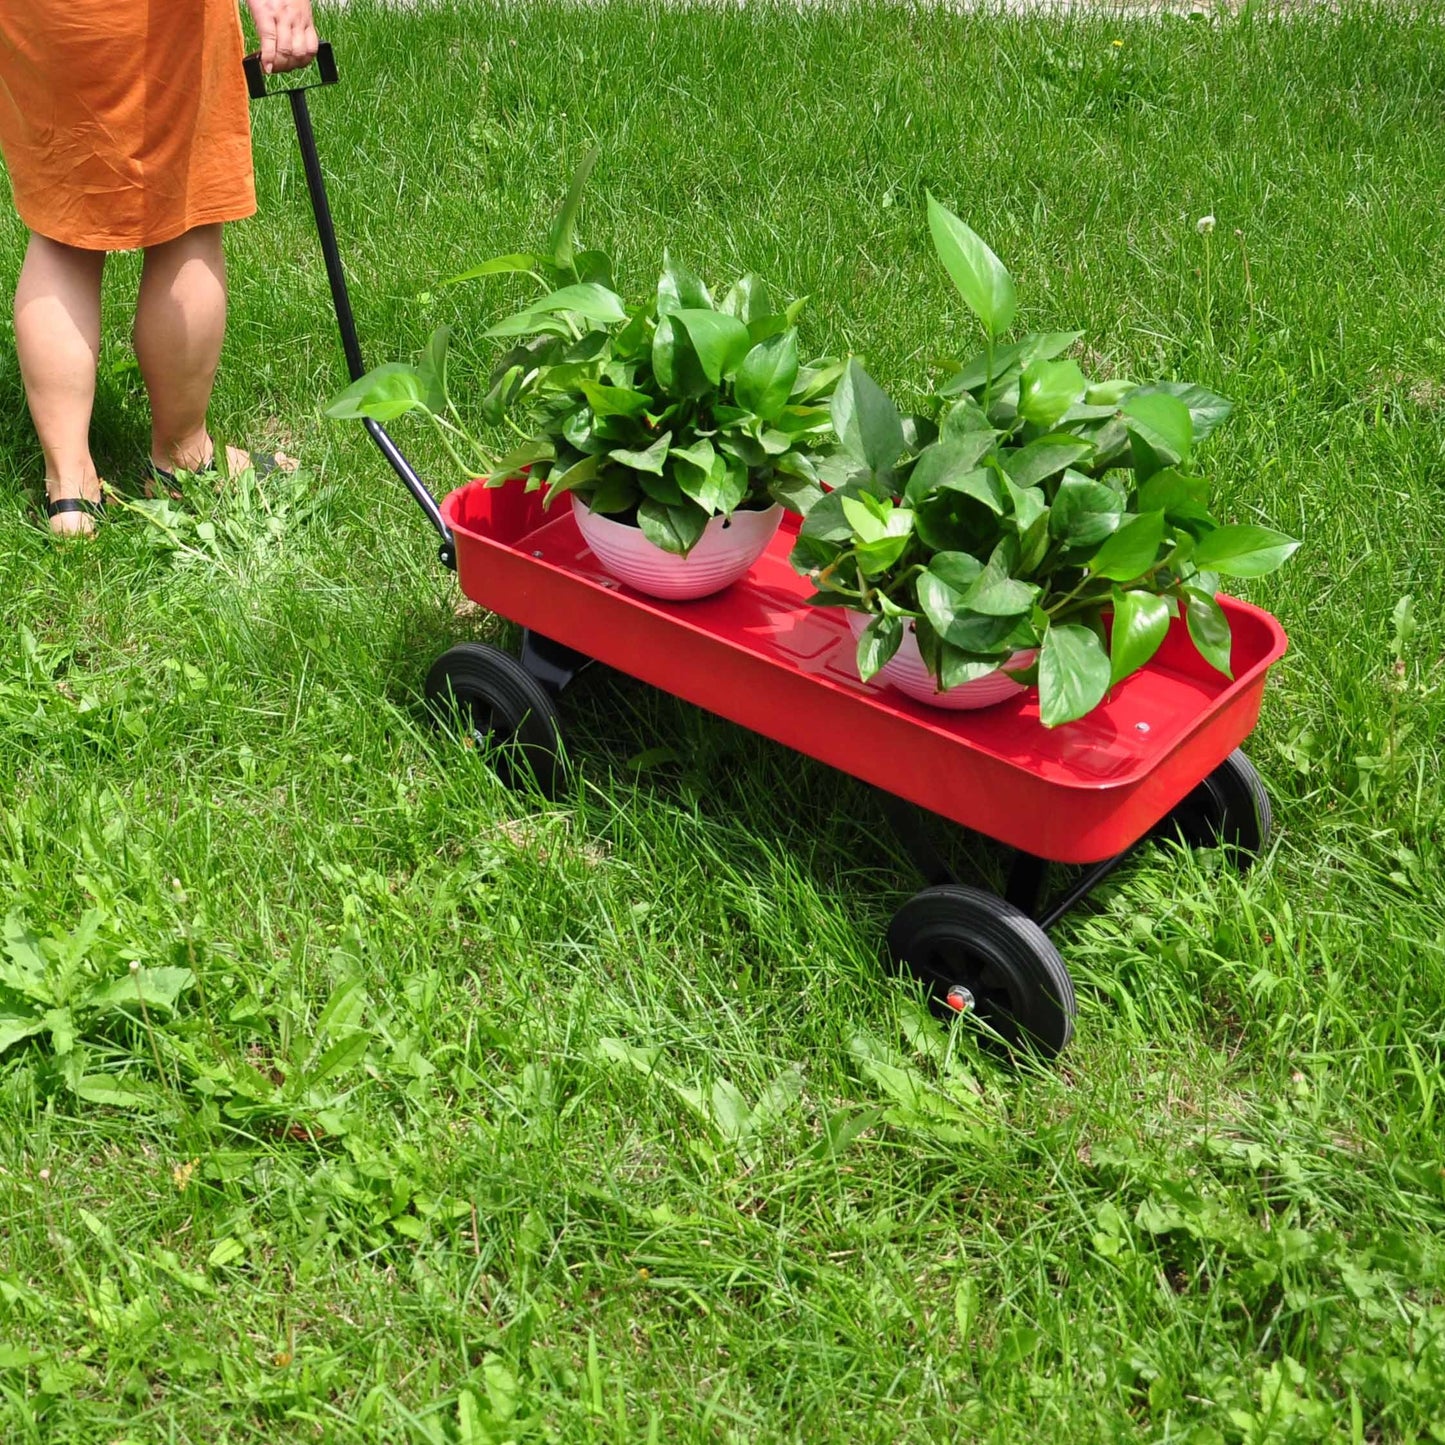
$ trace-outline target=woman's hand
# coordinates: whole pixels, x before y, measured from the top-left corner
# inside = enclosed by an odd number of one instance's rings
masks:
[[[314,60],[318,49],[318,38],[313,22],[310,0],[247,0],[260,39],[263,70],[268,74],[290,71],[303,68]]]

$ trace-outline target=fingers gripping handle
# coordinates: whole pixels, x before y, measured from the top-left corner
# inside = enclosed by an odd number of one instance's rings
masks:
[[[315,61],[316,77],[299,84],[284,84],[271,88],[268,83],[272,78],[264,73],[260,52],[255,52],[246,56],[243,63],[249,95],[252,100],[259,100],[296,90],[312,89],[336,84],[338,79],[333,49],[328,42],[320,42]],[[310,68],[301,75],[310,76]]]

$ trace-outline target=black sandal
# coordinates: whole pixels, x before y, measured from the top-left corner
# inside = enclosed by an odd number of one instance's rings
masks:
[[[94,502],[84,498],[61,498],[47,501],[46,505],[47,517],[52,518],[59,515],[75,513],[82,513],[98,519],[104,515],[104,500]]]
[[[46,513],[48,520],[63,515],[79,514],[87,516],[94,521],[103,520],[105,515],[105,498],[104,494],[105,482],[100,483],[102,490],[100,498],[95,501],[82,497],[46,499]],[[56,535],[87,535],[79,532],[73,533],[56,533]]]
[[[281,457],[273,453],[252,452],[240,453],[239,449],[228,448],[228,465],[232,476],[236,475],[236,457],[244,454],[258,481],[263,480],[278,470],[294,470],[294,464],[284,463]],[[179,482],[176,473],[160,467],[152,462],[150,466],[152,484],[158,483],[165,489],[171,500],[184,501],[184,491]],[[217,454],[213,452],[211,458],[199,467],[190,470],[189,475],[204,477],[215,476],[219,470]]]
[[[295,471],[296,464],[276,453],[257,452],[228,447],[228,467],[233,478],[248,467],[254,472],[257,481],[263,480],[278,471]],[[240,465],[241,458],[245,458],[245,466]]]
[[[248,456],[257,480],[263,480],[278,470],[286,470],[277,454],[271,453],[249,452]],[[294,466],[289,469],[294,471]]]

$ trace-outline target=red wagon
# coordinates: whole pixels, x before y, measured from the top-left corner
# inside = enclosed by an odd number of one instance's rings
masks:
[[[1285,634],[1272,616],[1243,602],[1221,597],[1233,630],[1233,681],[1204,663],[1178,622],[1153,661],[1114,689],[1107,702],[1085,718],[1050,731],[1041,726],[1034,694],[967,714],[929,708],[856,674],[853,636],[840,612],[806,605],[810,587],[788,564],[797,521],[786,525],[743,581],[708,599],[668,603],[637,594],[602,572],[567,509],[549,513],[520,481],[496,489],[475,481],[449,494],[439,506],[382,426],[368,419],[367,430],[441,536],[440,560],[456,569],[465,595],[523,628],[520,656],[484,644],[460,643],[438,658],[425,681],[427,698],[440,712],[461,712],[479,742],[509,744],[504,753],[549,791],[564,785],[564,746],[557,699],[585,664],[600,662],[874,785],[928,886],[901,905],[887,934],[891,960],[923,979],[939,1009],[974,1013],[1001,1038],[1057,1052],[1070,1039],[1075,1002],[1070,976],[1046,932],[1145,839],[1165,831],[1192,845],[1223,845],[1242,866],[1267,846],[1270,805],[1257,773],[1238,749],[1257,721],[1267,670],[1286,650]],[[918,808],[987,835],[1017,851],[1003,896],[961,884],[926,839]],[[302,86],[285,92],[290,99],[347,360],[353,380],[365,373]],[[1045,890],[1049,863],[1085,865],[1083,872],[1051,900]],[[252,95],[268,93],[258,65],[247,62]],[[336,79],[329,47],[322,48],[320,85]]]

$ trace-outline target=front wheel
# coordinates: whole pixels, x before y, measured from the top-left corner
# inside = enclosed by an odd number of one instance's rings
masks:
[[[439,723],[459,721],[468,744],[492,750],[499,775],[512,787],[531,778],[545,797],[555,797],[565,786],[566,770],[560,720],[552,698],[515,657],[493,646],[462,642],[439,657],[428,674],[424,688],[427,705]]]
[[[925,982],[935,1010],[943,1014],[974,1013],[989,1031],[1011,1047],[1031,1046],[1047,1056],[1059,1053],[1070,1041],[1077,1007],[1072,982],[1057,950],[1039,925],[1013,905],[992,894],[964,885],[943,885],[925,889],[906,902],[893,919],[888,935],[888,949],[895,964]]]

